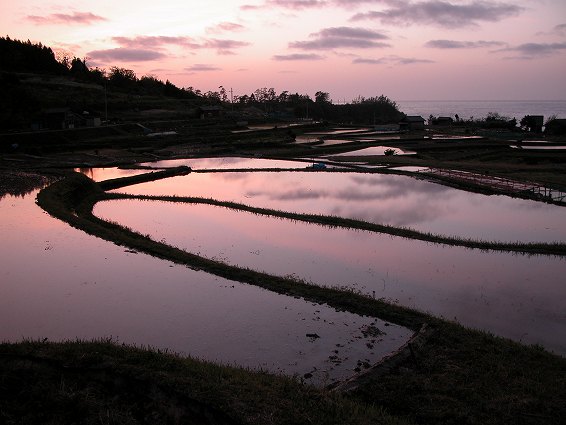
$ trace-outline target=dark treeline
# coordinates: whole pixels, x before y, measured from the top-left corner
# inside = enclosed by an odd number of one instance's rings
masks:
[[[254,116],[272,119],[310,119],[359,124],[377,124],[397,122],[402,116],[395,102],[384,96],[365,98],[359,97],[349,104],[335,105],[330,99],[329,93],[319,90],[313,99],[307,95],[285,91],[278,93],[272,88],[260,88],[249,94],[234,95],[221,85],[218,91],[202,92],[194,87],[180,88],[169,81],[163,81],[151,75],[138,77],[133,70],[113,66],[108,70],[89,66],[86,59],[66,56],[58,57],[52,49],[42,44],[0,37],[0,128],[25,128],[45,109],[55,107],[68,107],[77,111],[88,110],[101,116],[105,106],[104,96],[94,93],[92,87],[109,94],[108,103],[113,111],[130,109],[159,108],[158,98],[179,100],[188,109],[204,105],[218,105],[235,115],[253,110]],[[49,92],[45,85],[29,87],[27,74],[39,75],[46,79],[55,76],[77,83],[90,84],[90,89],[85,85],[71,93],[71,88],[61,89],[65,93]],[[140,97],[155,99],[144,103],[139,101]],[[118,103],[116,95],[123,94]]]
[[[180,98],[188,98],[195,97],[194,93],[177,87],[168,81],[164,82],[152,76],[145,76],[139,79],[132,70],[112,66],[109,70],[88,67],[86,60],[75,57],[64,56],[58,59],[52,49],[39,43],[34,43],[27,41],[14,40],[9,37],[0,37],[0,71],[11,73],[29,73],[65,76],[71,77],[78,81],[106,85],[118,90],[128,91],[134,94],[159,95]],[[15,82],[17,78],[12,75],[4,75],[3,80],[7,79],[11,82]]]
[[[52,49],[39,43],[35,44],[28,41],[13,40],[8,37],[0,37],[0,67],[2,70],[16,72],[27,72],[45,74],[63,74],[67,73],[68,69],[66,65],[56,60],[55,55]]]
[[[260,88],[249,94],[237,95],[228,94],[227,90],[221,85],[218,91],[211,91],[203,93],[190,87],[187,89],[215,104],[245,107],[255,107],[266,115],[276,118],[308,118],[346,123],[363,124],[380,124],[398,122],[404,115],[399,111],[396,103],[385,96],[365,98],[360,96],[348,104],[334,104],[330,99],[329,93],[321,91],[316,92],[314,100],[308,95],[284,91],[278,94],[274,88]]]

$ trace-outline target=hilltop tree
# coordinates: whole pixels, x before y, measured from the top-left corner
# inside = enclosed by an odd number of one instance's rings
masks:
[[[88,72],[88,68],[86,64],[86,59],[84,60],[79,59],[81,58],[74,57],[71,62],[70,66],[70,70],[71,74],[78,75],[83,75]]]
[[[110,69],[108,77],[109,83],[117,88],[129,90],[135,88],[137,82],[138,84],[138,79],[134,71],[129,69],[121,68],[115,66]]]
[[[320,104],[329,103],[330,101],[330,96],[328,92],[318,91],[315,94],[315,103],[322,103]]]

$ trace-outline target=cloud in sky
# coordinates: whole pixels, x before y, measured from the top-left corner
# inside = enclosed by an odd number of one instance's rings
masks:
[[[289,9],[298,10],[316,7],[320,7],[325,6],[328,2],[321,0],[269,0],[265,2],[267,6],[271,6],[284,8]]]
[[[213,65],[207,64],[195,64],[190,67],[185,68],[186,71],[193,72],[203,72],[218,71],[222,69],[218,67]]]
[[[497,50],[494,52],[515,52],[520,55],[512,58],[517,59],[531,59],[555,55],[566,51],[566,43],[527,43],[516,46]]]
[[[369,20],[379,20],[382,24],[399,25],[409,25],[414,24],[435,25],[448,28],[453,28],[477,26],[479,22],[497,22],[509,17],[515,16],[522,12],[525,8],[509,3],[504,3],[480,0],[476,0],[463,4],[461,2],[437,0],[428,0],[417,2],[406,0],[386,2],[391,5],[388,9],[358,13],[351,18],[352,21]]]
[[[548,35],[553,36],[566,37],[566,24],[560,24],[555,26],[548,32],[538,32],[537,35],[548,36]]]
[[[74,12],[72,13],[55,13],[44,16],[34,15],[28,15],[25,19],[39,25],[65,25],[72,24],[88,25],[99,22],[106,21],[108,20],[101,16],[88,12]]]
[[[428,59],[422,59],[410,57],[402,57],[394,55],[390,55],[376,59],[368,58],[357,58],[352,61],[353,64],[381,65],[400,65],[423,64],[431,64],[436,62]]]
[[[224,55],[228,55],[235,54],[234,49],[236,49],[249,46],[252,43],[235,40],[221,39],[208,39],[203,42],[202,47],[207,48],[211,48],[216,49],[218,54]]]
[[[291,54],[287,55],[274,55],[271,59],[278,61],[305,61],[320,60],[324,59],[324,56],[319,55],[315,54]]]
[[[377,65],[386,64],[389,62],[384,58],[375,59],[367,58],[357,58],[352,61],[353,64],[362,64]]]
[[[316,33],[309,34],[313,40],[293,42],[289,43],[289,47],[306,50],[325,50],[345,47],[352,48],[370,48],[389,47],[390,45],[380,40],[387,40],[389,37],[381,33],[369,29],[349,27],[334,27],[324,29]]]
[[[232,22],[221,22],[221,23],[211,26],[206,29],[206,32],[210,34],[216,34],[228,32],[241,32],[246,30],[246,27],[240,24]]]
[[[87,56],[95,61],[106,62],[118,61],[129,62],[151,61],[164,58],[167,55],[153,50],[122,48],[113,48],[115,49],[96,50],[88,52]]]
[[[400,65],[421,64],[430,64],[435,63],[435,61],[427,59],[423,59],[408,57],[396,57],[392,56],[391,59],[392,62]]]
[[[265,6],[261,5],[255,5],[248,4],[240,6],[240,10],[245,11],[251,11],[261,9]]]
[[[190,37],[182,36],[145,36],[125,37],[119,36],[121,37],[113,37],[111,40],[123,47],[134,48],[161,48],[167,45],[173,45],[196,49],[201,47],[201,45]]]
[[[388,3],[400,3],[396,0],[267,0],[263,3],[258,5],[247,4],[240,7],[241,10],[255,10],[267,8],[277,8],[295,10],[301,10],[335,6],[346,8],[354,8],[365,4]]]
[[[441,49],[464,49],[487,48],[491,48],[505,45],[505,43],[497,41],[460,41],[452,40],[441,39],[437,40],[430,40],[423,46],[427,47]]]
[[[175,46],[192,49],[204,49],[202,48],[216,49],[218,54],[225,55],[230,54],[234,54],[234,49],[245,47],[250,45],[250,43],[236,40],[222,39],[205,39],[197,40],[193,38],[184,36],[137,36],[135,37],[112,37],[113,41],[123,47],[146,49],[148,48],[161,49],[167,46]]]

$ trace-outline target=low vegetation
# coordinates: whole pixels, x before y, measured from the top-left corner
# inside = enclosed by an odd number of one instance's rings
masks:
[[[411,424],[409,420],[386,413],[383,408],[336,393],[318,390],[291,377],[277,376],[209,363],[158,351],[118,345],[109,340],[92,342],[74,341],[59,343],[29,341],[18,344],[0,344],[0,420],[5,424],[73,424],[196,424],[207,425],[320,423],[325,424]]]

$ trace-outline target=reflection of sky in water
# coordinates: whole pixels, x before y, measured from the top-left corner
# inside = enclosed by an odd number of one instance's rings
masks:
[[[557,150],[559,151],[566,152],[566,146],[512,146],[510,147],[515,148],[527,150]]]
[[[404,155],[413,154],[417,153],[412,151],[406,150],[406,151],[399,148],[393,148],[385,146],[372,146],[374,147],[363,148],[356,150],[351,151],[337,154],[332,154],[326,155],[330,157],[335,156],[366,156],[381,155],[385,155],[385,151],[392,149],[395,153],[395,155]]]
[[[345,139],[324,139],[321,144],[317,145],[318,146],[329,146],[347,144],[355,142],[353,140]]]
[[[330,130],[326,131],[314,132],[305,133],[305,135],[309,136],[314,135],[319,136],[323,136],[341,134],[350,134],[363,133],[367,132],[370,128],[337,128]]]
[[[210,258],[279,275],[292,274],[317,284],[347,286],[381,298],[397,300],[403,305],[414,307],[450,319],[456,318],[464,324],[528,343],[539,343],[566,356],[566,317],[565,313],[566,287],[562,282],[566,271],[566,260],[553,257],[530,257],[513,254],[497,253],[431,244],[367,232],[330,228],[209,206],[132,200],[126,201],[110,201],[97,204],[95,212],[98,216],[120,222],[154,238]]]
[[[408,330],[367,317],[362,317],[290,297],[278,295],[253,286],[241,284],[144,255],[127,252],[124,248],[85,234],[49,216],[33,203],[36,194],[22,198],[6,197],[0,201],[0,231],[3,241],[0,250],[3,266],[0,272],[0,340],[19,341],[23,338],[56,340],[82,338],[87,339],[112,336],[122,342],[168,349],[197,357],[255,368],[259,366],[270,371],[301,375],[317,368],[313,380],[321,383],[328,375],[330,381],[349,376],[359,360],[374,362],[402,345],[409,336]],[[387,333],[376,340],[371,350],[366,346],[373,338],[364,338],[361,330],[375,321],[375,326]],[[342,344],[337,355],[342,364],[333,363],[329,358],[337,344]],[[321,338],[311,341],[305,336],[316,332]]]
[[[251,173],[230,173],[192,174],[123,188],[118,191],[138,194],[212,197],[216,199],[239,202],[251,205],[296,212],[329,214],[398,226],[404,226],[427,232],[488,240],[517,241],[566,241],[566,209],[553,205],[501,196],[489,196],[462,191],[406,176],[372,174],[279,172],[275,173],[255,172]]]
[[[121,169],[114,167],[110,168],[78,168],[74,170],[85,175],[95,181],[101,181],[111,179],[126,177],[147,173],[148,173],[148,170]]]
[[[139,165],[155,167],[175,167],[185,165],[197,170],[206,169],[234,169],[257,168],[303,168],[307,166],[308,162],[284,160],[277,160],[258,158],[230,157],[221,157],[217,158],[199,158],[189,159],[167,160],[143,163]]]

